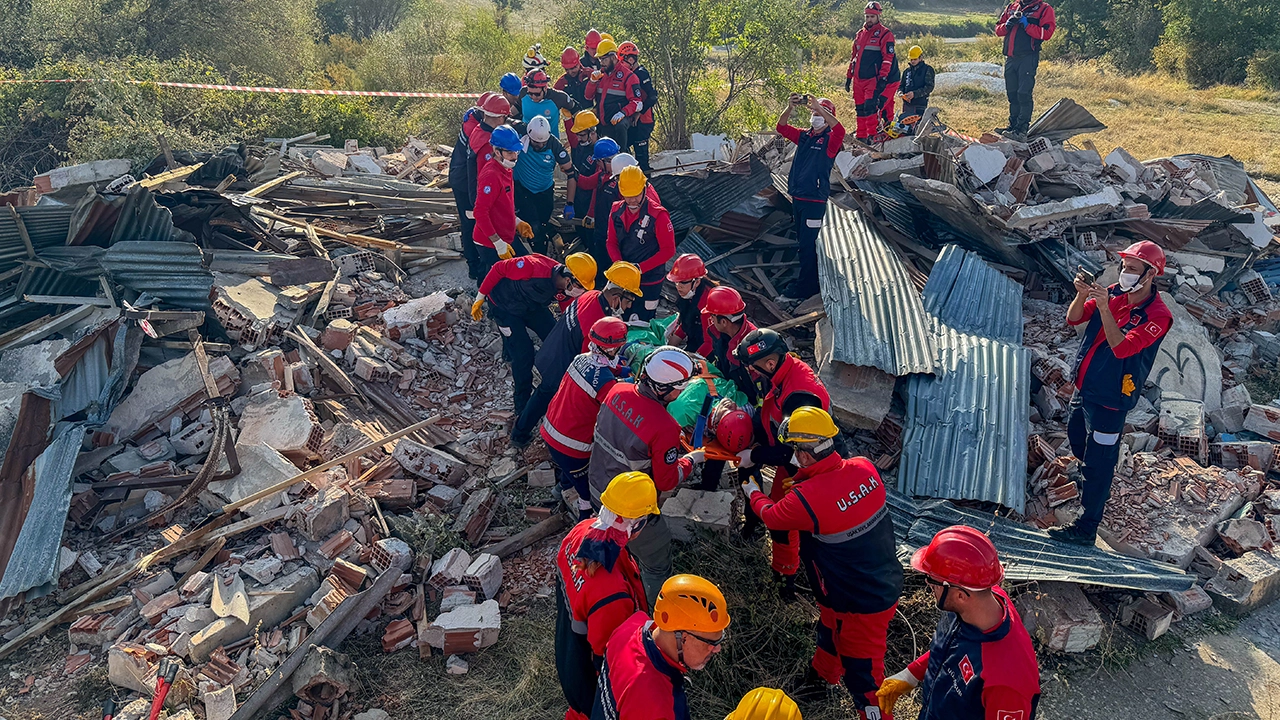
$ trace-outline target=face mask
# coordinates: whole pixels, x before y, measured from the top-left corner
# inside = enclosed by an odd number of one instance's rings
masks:
[[[499,159],[500,164],[505,168],[509,169],[513,169],[517,164],[517,160]]]
[[[687,300],[693,298],[695,294],[695,290],[692,286],[687,293],[681,293],[680,297]]]
[[[1142,279],[1142,275],[1137,273],[1121,273],[1119,276],[1119,284],[1121,289],[1125,292],[1130,292],[1138,287]]]
[[[572,285],[566,289],[566,295],[572,298],[576,298],[580,296],[585,293],[585,288],[580,286]]]
[[[819,130],[826,126],[826,121],[822,116],[818,115],[812,115],[810,120],[812,129]]]

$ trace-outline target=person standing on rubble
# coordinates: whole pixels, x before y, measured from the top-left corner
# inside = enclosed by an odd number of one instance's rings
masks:
[[[534,365],[541,377],[540,384],[513,426],[511,434],[512,448],[523,448],[531,441],[533,432],[542,419],[574,357],[589,350],[590,339],[589,331],[600,318],[608,316],[620,318],[640,296],[640,272],[636,266],[626,262],[613,264],[604,274],[606,281],[604,290],[592,290],[584,293],[567,307],[535,357]]]
[[[521,103],[520,99],[523,92],[523,82],[521,76],[509,71],[500,78],[499,84],[502,97],[507,100],[510,106],[509,119],[518,122],[524,120],[521,111]]]
[[[561,56],[561,63],[564,73],[555,83],[554,89],[563,93],[572,100],[572,105],[579,117],[582,112],[588,112],[591,105],[585,94],[589,71],[583,64],[579,53],[572,47],[566,47]],[[566,137],[571,148],[577,148],[579,141],[575,127],[578,118],[572,114],[567,115],[562,111]]]
[[[564,265],[545,255],[533,254],[497,261],[484,278],[471,308],[471,317],[478,322],[483,318],[486,300],[490,309],[490,314],[501,334],[506,357],[512,367],[514,411],[518,417],[532,393],[532,373],[535,350],[529,334],[530,329],[542,340],[546,339],[556,322],[548,306],[558,296],[579,297],[595,286],[595,262],[587,255],[581,253],[568,256]]]
[[[569,706],[564,720],[588,720],[596,694],[598,673],[604,658],[608,641],[616,629],[636,613],[647,613],[648,606],[636,564],[625,545],[646,523],[649,517],[659,514],[657,491],[651,478],[643,473],[631,471],[615,477],[602,495],[600,516],[583,518],[565,537],[556,556],[560,579],[557,589],[557,615],[555,644],[556,666],[562,689]]]
[[[883,679],[888,625],[894,615],[903,585],[903,569],[897,558],[892,519],[887,511],[885,487],[874,465],[866,458],[843,459],[834,446],[839,432],[829,414],[816,407],[800,407],[779,426],[778,439],[793,450],[799,468],[790,492],[774,503],[749,476],[742,487],[751,509],[770,530],[801,532],[799,553],[820,611],[815,654],[807,672],[797,685],[796,697],[822,696],[842,680],[859,707],[860,720],[877,720],[880,716],[876,693]]]
[[[921,117],[929,105],[929,97],[934,89],[935,81],[935,71],[923,58],[923,49],[918,45],[910,48],[908,52],[908,68],[904,71],[900,89],[903,100],[903,107],[900,118]]]
[[[817,408],[831,413],[830,394],[812,368],[789,350],[786,340],[774,330],[760,329],[749,333],[736,345],[735,355],[740,364],[765,380],[767,389],[755,419],[754,437],[759,438],[759,443],[740,452],[737,465],[740,472],[753,471],[758,478],[760,466],[773,466],[775,471],[769,499],[777,503],[790,491],[799,468],[792,462],[793,452],[790,446],[777,440],[782,423],[801,407]],[[797,530],[779,531],[770,530],[772,551],[771,566],[782,598],[789,602],[795,598],[799,559],[800,538]],[[746,513],[743,536],[750,537],[758,520],[756,513]],[[835,449],[839,453],[842,448],[838,435]]]
[[[629,148],[628,134],[632,116],[643,112],[643,92],[638,78],[628,65],[618,59],[618,45],[612,40],[606,39],[601,41],[597,49],[601,67],[591,73],[586,92],[587,98],[596,104],[596,113],[602,124],[601,134],[614,139],[620,148]]]
[[[569,220],[573,217],[574,209],[572,201],[576,193],[576,173],[569,153],[551,131],[551,123],[544,116],[536,115],[528,122],[517,164],[513,170],[514,186],[514,200],[517,214],[531,225],[532,233],[531,244],[534,252],[548,252],[551,245],[548,224],[554,211],[555,195],[555,170],[558,166],[567,177],[565,214]]]
[[[577,509],[581,520],[592,514],[588,481],[588,469],[594,434],[595,421],[603,398],[614,385],[630,375],[630,368],[620,350],[626,342],[628,327],[620,318],[602,317],[592,325],[588,334],[590,349],[574,358],[562,379],[538,431],[546,444],[552,460],[556,467],[561,491],[573,489],[577,492]]]
[[[1140,241],[1119,252],[1122,263],[1119,281],[1106,289],[1080,274],[1075,279],[1076,296],[1068,309],[1066,320],[1072,327],[1087,323],[1075,363],[1076,391],[1070,403],[1068,436],[1074,456],[1079,460],[1082,483],[1080,495],[1085,514],[1069,526],[1048,531],[1056,539],[1087,546],[1095,545],[1096,532],[1104,513],[1119,456],[1119,442],[1127,413],[1136,406],[1161,344],[1172,323],[1172,315],[1154,287],[1155,278],[1165,272],[1165,253],[1152,241]]]
[[[864,142],[870,142],[878,132],[878,122],[881,105],[879,98],[896,66],[894,34],[880,22],[883,10],[880,2],[873,0],[866,4],[864,11],[864,24],[855,37],[845,85],[846,92],[852,90],[857,116],[856,138]]]
[[[897,699],[924,683],[918,720],[1034,720],[1040,694],[1038,664],[1033,645],[1012,601],[999,585],[1004,574],[995,546],[985,534],[969,526],[957,525],[940,530],[928,545],[916,551],[911,560],[912,567],[923,575],[942,613],[929,650],[908,665],[906,669],[884,680],[876,694],[884,717],[891,718]]]
[[[676,399],[695,373],[693,360],[679,348],[664,346],[656,349],[646,360],[637,383],[618,383],[604,396],[596,421],[588,474],[593,506],[599,507],[601,495],[613,477],[628,470],[641,470],[649,473],[660,492],[670,492],[692,475],[696,465],[703,462],[705,452],[698,450],[681,454],[681,427],[666,409]],[[656,596],[661,585],[671,574],[671,533],[661,516],[656,516],[631,542],[630,549],[640,567],[647,596]]]
[[[731,619],[724,596],[717,586],[704,578],[693,575],[676,575],[663,584],[653,604],[653,618],[642,612],[637,612],[620,625],[609,640],[590,720],[690,720],[684,676],[691,671],[702,670],[720,650]]]
[[[1006,58],[1004,75],[1009,106],[1009,125],[996,131],[1019,140],[1025,140],[1032,117],[1034,102],[1033,95],[1043,42],[1049,41],[1057,28],[1054,8],[1042,0],[1014,0],[1005,8],[996,25],[996,35],[1003,38],[1003,51]]]
[[[703,259],[692,252],[677,256],[665,278],[673,284],[678,298],[676,304],[678,319],[667,327],[666,342],[675,346],[682,344],[689,352],[706,357],[711,352],[711,337],[708,330],[712,315],[704,312],[709,292],[719,285],[709,278]]]
[[[477,192],[474,212],[476,221],[473,236],[485,274],[500,259],[507,259],[515,256],[520,245],[515,243],[516,234],[527,239],[532,237],[532,227],[516,216],[512,172],[523,146],[519,135],[507,124],[493,130],[489,136],[489,161],[484,162],[477,181]]]
[[[462,117],[459,133],[450,156],[447,177],[459,215],[463,256],[467,264],[469,276],[478,284],[483,278],[478,252],[472,238],[474,228],[473,195],[468,186],[468,168],[471,133],[485,121],[485,107],[494,93],[486,92],[479,97],[475,105],[467,110]],[[496,123],[489,130],[505,122],[505,116],[495,116],[492,121]],[[469,161],[474,164],[474,158]]]
[[[618,46],[618,57],[636,76],[642,96],[640,115],[633,117],[632,125],[628,133],[628,140],[632,153],[636,158],[640,168],[646,175],[651,172],[649,161],[649,143],[654,127],[653,109],[657,101],[657,91],[652,81],[651,75],[647,68],[640,64],[638,47],[633,41],[625,41]]]
[[[674,228],[668,212],[656,199],[656,192],[649,192],[651,186],[639,166],[629,166],[620,170],[617,181],[618,194],[622,198],[612,205],[607,228],[606,248],[611,262],[626,261],[636,264],[641,270],[642,304],[637,308],[633,308],[629,320],[647,323],[656,316],[666,272],[666,264],[675,254]]]
[[[830,175],[837,155],[841,152],[846,130],[836,119],[834,103],[828,99],[808,96],[807,106],[811,113],[809,129],[802,130],[789,124],[792,112],[805,102],[805,96],[792,94],[776,125],[776,131],[797,145],[788,178],[788,194],[792,197],[793,226],[797,241],[800,266],[798,277],[784,291],[780,301],[787,302],[806,299],[819,292],[819,279],[816,244],[825,217],[830,190]]]

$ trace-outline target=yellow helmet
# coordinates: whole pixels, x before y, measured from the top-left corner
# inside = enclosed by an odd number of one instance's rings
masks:
[[[577,252],[567,256],[564,263],[577,281],[587,290],[594,290],[597,272],[597,265],[595,260],[589,253]]]
[[[629,166],[622,169],[618,182],[618,186],[619,194],[623,197],[635,197],[641,195],[645,190],[647,179],[642,170],[636,166]]]
[[[616,52],[618,48],[617,43],[611,38],[606,35],[602,35],[602,39],[597,48],[596,53],[597,57],[603,57],[611,52]]]
[[[599,119],[592,110],[584,110],[579,112],[573,117],[572,126],[572,132],[579,133],[596,126],[599,124]]]
[[[601,33],[601,40],[614,41],[614,37],[609,33]]]
[[[631,519],[661,514],[657,503],[658,494],[656,487],[649,475],[639,471],[629,471],[618,475],[611,481],[601,495],[601,501],[604,507],[621,517]]]
[[[917,45],[910,47],[908,54],[908,60],[914,60],[920,58],[923,54],[923,48]]]
[[[619,287],[638,298],[642,296],[641,285],[641,273],[637,265],[624,261],[619,261],[612,264],[605,272],[605,277],[610,283]]]
[[[778,438],[783,444],[821,444],[835,437],[839,432],[830,415],[820,408],[806,406],[798,408],[780,424]]]
[[[723,594],[715,585],[702,577],[686,574],[670,577],[663,585],[654,604],[653,617],[656,624],[663,631],[717,632],[725,630],[731,621]]]
[[[735,710],[726,716],[725,720],[802,720],[802,715],[796,703],[780,689],[761,687],[749,692],[744,696]]]

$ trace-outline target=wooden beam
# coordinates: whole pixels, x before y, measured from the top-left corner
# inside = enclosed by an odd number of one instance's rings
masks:
[[[321,367],[340,387],[345,392],[350,393],[358,398],[363,398],[364,396],[345,372],[336,363],[331,357],[317,346],[305,334],[291,330],[287,330],[284,335],[298,344],[300,350],[313,357]]]
[[[89,305],[82,305],[58,316],[45,319],[35,326],[29,325],[0,337],[0,351],[17,347],[42,340],[46,337],[62,330],[92,314],[95,306]]]
[[[178,165],[173,155],[171,147],[165,135],[161,134],[157,137],[159,146],[166,162],[166,170],[171,171],[177,169]]]
[[[781,332],[792,328],[815,323],[828,315],[825,310],[819,310],[785,321],[764,328],[777,332]]]
[[[558,513],[511,537],[482,550],[501,558],[505,558],[529,546],[554,534],[566,525],[566,517],[564,513]]]
[[[25,247],[28,258],[35,259],[36,255],[33,245],[24,222],[21,216],[13,205],[8,205],[8,210],[17,228],[20,237]]]
[[[78,305],[82,306],[86,305],[100,307],[114,307],[113,303],[109,298],[39,295],[24,294],[23,299],[27,302],[55,305]]]
[[[288,183],[299,177],[306,176],[306,171],[295,171],[268,181],[242,194],[247,197],[260,197],[283,185]]]
[[[169,182],[184,180],[202,167],[204,163],[197,163],[197,164],[184,167],[162,173],[133,183],[130,187],[141,187],[149,189],[157,187]]]
[[[416,248],[410,248],[397,242],[351,233],[342,233],[317,226],[312,226],[306,222],[286,217],[254,205],[251,212],[266,218],[302,229],[313,227],[315,232],[319,235],[340,241],[358,247],[384,250],[388,249],[409,252],[417,252]]]

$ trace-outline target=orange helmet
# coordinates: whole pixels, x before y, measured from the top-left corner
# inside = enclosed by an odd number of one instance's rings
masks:
[[[618,45],[617,53],[620,58],[631,56],[639,57],[639,50],[635,43],[631,41],[625,41]]]
[[[707,272],[704,262],[698,255],[691,253],[684,253],[675,258],[671,269],[666,278],[672,282],[686,282],[706,276]]]
[[[662,631],[719,632],[725,630],[730,622],[726,601],[720,590],[710,581],[696,575],[682,574],[669,578],[663,585],[654,604],[653,615],[656,624]]]

